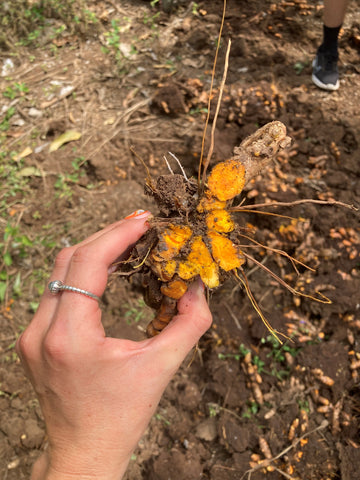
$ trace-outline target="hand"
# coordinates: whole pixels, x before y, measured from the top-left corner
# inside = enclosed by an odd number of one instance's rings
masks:
[[[195,282],[178,303],[178,314],[164,331],[156,337],[138,342],[106,337],[101,321],[101,311],[97,301],[84,295],[66,291],[54,296],[48,290],[44,293],[37,312],[29,326],[18,339],[17,352],[38,396],[45,420],[49,442],[49,449],[34,466],[32,480],[77,479],[120,479],[125,471],[131,455],[155,410],[162,394],[169,381],[187,354],[211,324],[211,316],[200,283]],[[50,280],[62,280],[67,285],[75,286],[101,296],[105,289],[110,265],[145,233],[149,227],[146,221],[149,211],[120,221],[93,235],[77,245],[63,250],[58,254]]]

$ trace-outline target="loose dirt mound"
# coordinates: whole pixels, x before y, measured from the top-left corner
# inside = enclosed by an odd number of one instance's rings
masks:
[[[162,157],[166,154],[175,172],[180,174],[167,151],[175,153],[189,176],[196,175],[222,2],[218,1],[195,4],[180,1],[169,16],[147,2],[118,3],[89,1],[86,5],[99,22],[84,39],[80,31],[61,30],[57,19],[40,34],[38,47],[19,48],[16,57],[3,50],[0,63],[9,67],[0,80],[1,91],[7,92],[0,107],[3,193],[1,224],[5,233],[3,243],[2,290],[0,348],[0,475],[8,480],[29,478],[30,466],[47,442],[38,402],[22,371],[13,349],[16,336],[28,325],[57,251],[137,208],[156,208],[142,190],[147,171],[129,149],[131,144],[148,165],[152,177],[169,172]],[[125,479],[246,479],[264,479],[356,479],[360,468],[359,421],[360,400],[358,387],[360,362],[359,273],[359,214],[347,209],[303,203],[275,211],[293,219],[243,212],[238,217],[265,247],[252,252],[257,260],[300,290],[321,292],[332,300],[331,306],[292,296],[254,263],[248,274],[251,289],[271,325],[294,340],[281,346],[268,333],[241,287],[230,280],[210,297],[214,326],[202,339],[195,354],[186,362],[169,386],[154,417],[133,458]],[[359,145],[360,131],[359,16],[355,3],[350,5],[341,41],[341,89],[329,95],[311,84],[311,62],[321,36],[321,6],[307,1],[249,2],[229,2],[224,29],[224,39],[233,38],[229,72],[216,132],[213,163],[229,158],[235,146],[267,121],[281,120],[294,140],[289,151],[279,156],[275,166],[254,179],[244,190],[248,206],[269,201],[292,202],[307,198],[359,205],[360,180]],[[104,324],[109,335],[140,339],[153,312],[143,304],[139,285],[112,277],[105,295]],[[298,277],[288,260],[277,258],[274,249],[282,249],[315,269]],[[76,131],[81,137],[49,153],[51,142],[67,131]],[[221,47],[217,75],[220,79],[225,49]]]

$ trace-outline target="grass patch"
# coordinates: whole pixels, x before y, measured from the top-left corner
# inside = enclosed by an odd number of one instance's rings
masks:
[[[0,2],[0,48],[12,50],[19,45],[24,45],[37,44],[43,36],[45,29],[53,30],[53,34],[58,35],[65,31],[84,35],[89,31],[89,27],[98,24],[97,19],[94,13],[88,8],[86,0],[39,0],[34,2],[27,0],[11,0],[11,2]],[[51,34],[49,39],[55,38]]]

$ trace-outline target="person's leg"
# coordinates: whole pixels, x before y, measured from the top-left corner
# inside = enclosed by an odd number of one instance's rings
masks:
[[[341,26],[344,20],[348,0],[324,0],[324,5],[323,22],[325,26],[330,27],[337,27]]]
[[[324,0],[323,29],[323,41],[319,48],[315,59],[313,63],[313,70],[312,79],[315,84],[320,88],[328,90],[335,90],[339,88],[339,74],[337,65],[338,59],[338,37],[340,29],[344,20],[348,0]]]

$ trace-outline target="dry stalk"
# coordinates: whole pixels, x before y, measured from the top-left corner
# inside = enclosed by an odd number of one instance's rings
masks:
[[[223,5],[223,9],[222,18],[219,31],[217,43],[217,47],[215,52],[215,56],[213,64],[209,96],[208,101],[207,115],[204,128],[201,147],[201,151],[199,164],[198,175],[198,186],[201,187],[201,173],[203,161],[205,143],[206,133],[210,117],[211,102],[212,98],[214,80],[218,54],[220,47],[221,40],[226,10],[226,0],[224,0]]]
[[[219,92],[219,95],[216,109],[212,126],[209,151],[205,163],[204,161],[201,183],[202,187],[205,185],[207,169],[211,159],[213,153],[214,145],[214,139],[217,120],[221,104],[223,92],[226,80],[229,62],[229,56],[231,45],[231,40],[229,40],[225,59],[224,70]]]

